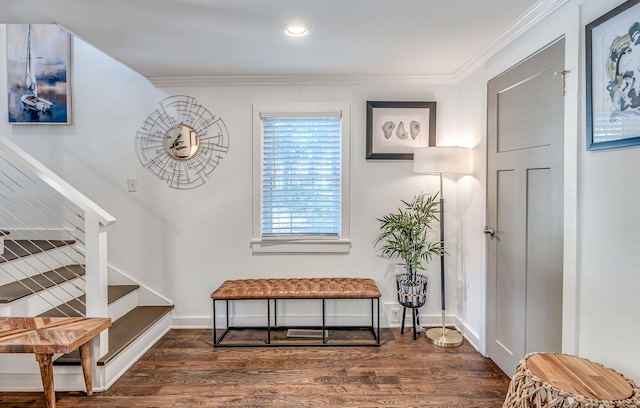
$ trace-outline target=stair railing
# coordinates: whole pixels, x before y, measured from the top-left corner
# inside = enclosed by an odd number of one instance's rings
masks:
[[[108,317],[107,278],[107,227],[114,223],[116,219],[10,140],[0,136],[0,197],[3,203],[0,221],[4,226],[17,224],[36,235],[49,230],[65,230],[84,250],[85,275],[86,317]],[[101,356],[108,351],[108,339],[105,331],[94,349]],[[51,236],[46,236],[44,240],[51,240]],[[27,267],[38,267],[27,263]]]

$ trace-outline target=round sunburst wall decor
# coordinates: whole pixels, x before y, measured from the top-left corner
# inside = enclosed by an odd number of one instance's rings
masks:
[[[189,96],[179,95],[169,97],[159,102],[155,110],[150,114],[136,134],[136,150],[141,164],[171,187],[178,189],[189,189],[197,187],[205,183],[209,175],[218,165],[228,151],[229,141],[227,129],[222,119],[198,103],[196,99]]]

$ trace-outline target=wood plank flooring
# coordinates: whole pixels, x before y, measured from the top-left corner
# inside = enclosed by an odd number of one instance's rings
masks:
[[[395,407],[467,407],[490,408],[502,407],[510,379],[491,361],[482,357],[466,341],[461,347],[447,349],[433,346],[422,337],[413,342],[411,332],[401,335],[398,329],[383,329],[382,347],[225,348],[212,348],[212,330],[172,330],[107,391],[88,397],[79,392],[57,392],[57,408],[119,407],[126,408],[146,407]],[[44,399],[41,393],[0,393],[0,408],[44,407]]]

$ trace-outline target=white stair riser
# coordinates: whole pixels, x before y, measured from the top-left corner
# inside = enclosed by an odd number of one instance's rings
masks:
[[[109,305],[108,312],[109,316],[112,320],[112,322],[117,320],[135,308],[138,304],[138,290],[134,290],[121,298],[110,304]]]
[[[0,354],[0,391],[31,391],[42,390],[42,383],[40,377],[39,367],[34,354],[6,354]]]
[[[34,354],[0,354],[0,391],[8,391],[12,392],[19,391],[42,391],[43,387],[39,367]],[[54,366],[54,386],[56,391],[85,391],[84,380],[80,366]],[[98,375],[102,378],[102,368],[98,366],[99,370]]]
[[[84,294],[85,286],[85,279],[77,278],[57,286],[19,299],[7,304],[9,312],[8,316],[36,316],[60,304],[71,300]]]
[[[18,259],[0,264],[0,285],[2,285],[55,269],[68,265],[79,264],[84,264],[84,259],[71,248],[67,246],[50,250],[23,258]]]

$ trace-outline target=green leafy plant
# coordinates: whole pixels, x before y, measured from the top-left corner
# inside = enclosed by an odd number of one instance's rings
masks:
[[[381,243],[381,256],[390,259],[398,258],[411,277],[416,270],[424,270],[423,261],[430,261],[433,256],[439,256],[444,253],[444,247],[441,241],[430,241],[428,235],[434,221],[438,223],[439,205],[438,195],[422,194],[414,197],[411,202],[401,200],[403,207],[398,209],[397,213],[391,213],[377,220],[380,224],[379,236],[374,240],[374,247]]]

